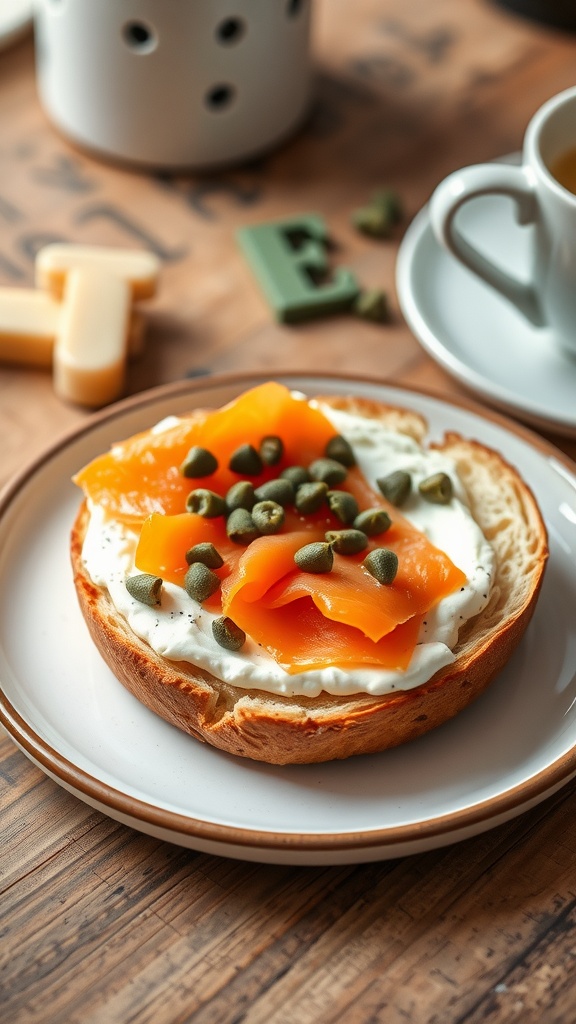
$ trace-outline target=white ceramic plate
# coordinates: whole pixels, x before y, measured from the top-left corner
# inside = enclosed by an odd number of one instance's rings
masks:
[[[415,408],[428,417],[433,436],[454,429],[504,451],[534,488],[550,529],[551,557],[539,605],[520,648],[488,692],[453,721],[413,743],[388,752],[323,765],[274,767],[235,758],[191,739],[148,711],[115,680],[91,643],[77,607],[68,558],[68,536],[80,497],[69,476],[112,442],[149,426],[167,414],[225,402],[260,378],[239,376],[182,383],[153,391],[107,409],[42,456],[13,482],[0,501],[0,718],[16,742],[52,778],[86,802],[136,829],[201,851],[275,863],[330,864],[376,860],[418,852],[470,836],[519,814],[567,782],[576,772],[576,467],[555,449],[497,415],[487,416],[471,404],[453,405],[427,395],[360,380],[292,375],[279,378],[308,393],[356,393]]]
[[[459,381],[498,408],[516,414],[531,424],[576,438],[576,358],[562,351],[555,342],[550,329],[538,329],[529,324],[514,307],[465,268],[437,242],[430,225],[428,209],[424,208],[410,225],[400,247],[397,263],[397,288],[400,305],[409,326],[431,356]],[[520,276],[528,274],[531,227],[521,227],[516,221],[514,204],[505,198],[490,196],[469,202],[457,215],[462,232],[490,257]],[[518,158],[512,156],[505,159],[511,162]]]
[[[29,29],[32,23],[33,9],[33,0],[0,0],[0,50],[6,48],[14,42]]]

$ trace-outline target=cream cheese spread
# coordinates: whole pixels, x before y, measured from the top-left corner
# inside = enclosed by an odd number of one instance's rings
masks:
[[[377,491],[376,479],[401,468],[411,473],[415,486],[401,513],[426,535],[435,546],[446,552],[468,579],[461,589],[442,600],[426,617],[408,671],[398,672],[365,667],[350,671],[332,667],[289,675],[250,638],[239,652],[232,653],[221,648],[213,638],[211,624],[215,616],[191,599],[183,588],[164,582],[161,606],[152,608],[132,599],[125,586],[125,576],[137,571],[133,566],[138,535],[122,523],[108,519],[100,507],[90,507],[91,516],[83,550],[86,569],[95,584],[107,589],[118,612],[126,618],[132,630],[164,658],[189,662],[236,686],[289,696],[317,696],[323,692],[340,696],[362,693],[376,695],[413,688],[427,681],[435,672],[454,661],[453,651],[461,625],[484,608],[489,599],[494,569],[494,552],[468,510],[465,492],[459,480],[452,460],[441,452],[424,450],[410,437],[386,430],[378,420],[369,419],[321,406],[337,432],[346,437],[354,449],[359,468]],[[453,482],[454,496],[448,505],[435,505],[419,497],[417,483],[437,472],[446,472]],[[159,431],[173,419],[154,428]]]

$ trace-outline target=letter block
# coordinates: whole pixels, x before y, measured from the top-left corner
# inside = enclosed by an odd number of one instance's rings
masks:
[[[237,233],[238,242],[278,320],[282,322],[293,323],[350,309],[360,290],[352,273],[343,267],[330,271],[328,256],[329,240],[324,221],[317,214],[307,214],[278,221],[242,228]]]

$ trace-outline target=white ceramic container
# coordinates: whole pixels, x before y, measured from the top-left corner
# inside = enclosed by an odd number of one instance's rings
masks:
[[[277,144],[299,125],[306,111],[310,92],[310,29],[312,0],[35,0],[38,90],[46,112],[58,129],[78,144],[106,157],[154,167],[206,168],[246,160]]]

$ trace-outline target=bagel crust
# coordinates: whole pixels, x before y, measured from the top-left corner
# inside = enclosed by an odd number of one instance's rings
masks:
[[[450,432],[435,446],[453,459],[468,496],[471,512],[496,553],[496,569],[489,604],[462,628],[454,652],[456,660],[417,688],[380,695],[356,694],[350,696],[286,697],[224,683],[209,673],[186,662],[168,661],[136,636],[114,606],[106,590],[93,584],[83,564],[82,549],[89,518],[87,506],[83,502],[71,532],[71,556],[78,601],[92,638],[112,672],[142,703],[173,725],[195,737],[229,753],[274,764],[315,763],[385,750],[411,740],[451,719],[482,693],[510,658],[533,615],[548,555],[546,530],[533,494],[517,472],[497,452]],[[384,424],[423,442],[427,424],[418,414],[362,399],[323,397],[322,402],[355,414],[381,419]]]

